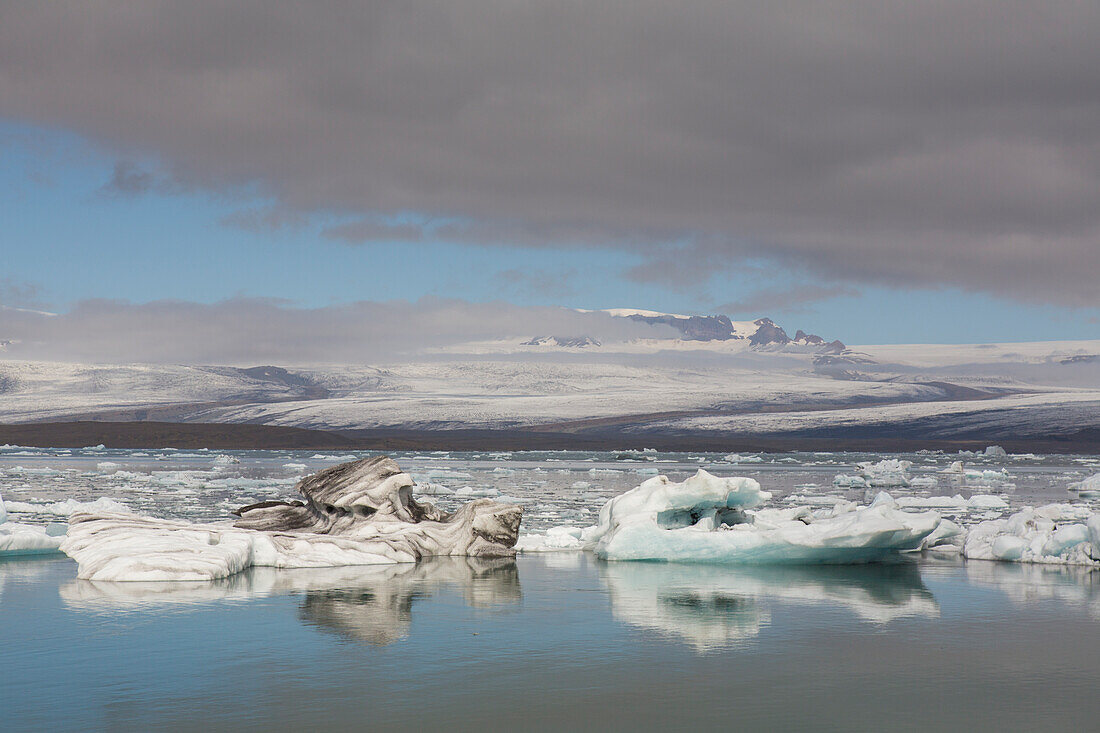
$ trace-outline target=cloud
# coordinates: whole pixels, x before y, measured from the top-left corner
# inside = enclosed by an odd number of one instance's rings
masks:
[[[572,268],[554,272],[542,270],[522,270],[513,268],[501,271],[494,276],[494,280],[500,289],[514,295],[525,295],[530,294],[547,297],[569,297],[577,294],[576,279],[578,275],[576,269]]]
[[[718,310],[728,313],[757,316],[778,312],[788,313],[807,310],[807,305],[839,297],[853,297],[859,295],[858,291],[848,286],[838,285],[825,286],[812,284],[805,284],[783,289],[771,289],[758,291],[747,295],[739,300],[718,306]]]
[[[0,277],[0,306],[4,306],[10,309],[16,308],[27,309],[40,309],[45,307],[40,286],[34,283],[27,282],[8,277]]]
[[[0,10],[0,116],[77,131],[128,160],[160,160],[157,172],[182,190],[254,191],[280,210],[262,223],[315,215],[361,223],[332,226],[324,233],[346,241],[397,240],[413,246],[429,236],[483,244],[616,247],[639,253],[650,262],[634,274],[686,287],[691,276],[764,259],[804,267],[831,279],[915,287],[948,285],[1022,299],[1083,306],[1100,305],[1100,69],[1100,5],[1072,0],[1007,4],[1002,0],[828,0],[812,5],[788,1],[597,4],[573,1],[419,0],[293,4],[194,2],[136,6],[123,0],[15,4]],[[142,189],[144,178],[116,170],[116,189]],[[391,224],[410,212],[437,226]]]
[[[103,193],[127,196],[137,196],[148,192],[154,188],[156,184],[155,177],[150,173],[142,169],[135,164],[127,161],[120,161],[115,164],[111,178],[101,189]]]
[[[5,310],[0,318],[0,341],[13,341],[4,353],[9,358],[109,363],[144,362],[203,364],[251,364],[262,363],[303,364],[385,362],[421,354],[434,347],[507,338],[529,338],[543,334],[587,335],[606,343],[640,337],[668,337],[675,333],[671,328],[650,326],[596,312],[585,313],[562,308],[520,307],[501,302],[479,303],[429,298],[413,302],[359,302],[346,305],[310,309],[294,308],[282,301],[242,298],[210,304],[170,301],[136,304],[105,300],[85,300],[60,316],[21,310]]]

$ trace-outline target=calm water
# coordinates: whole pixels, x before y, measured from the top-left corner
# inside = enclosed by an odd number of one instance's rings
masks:
[[[1100,572],[947,561],[843,568],[723,568],[631,563],[605,564],[578,553],[491,563],[455,559],[402,566],[294,571],[255,570],[216,584],[96,584],[75,579],[75,563],[62,558],[0,562],[0,730],[242,730],[386,729],[674,730],[690,726],[744,730],[1096,730],[1100,708]],[[604,501],[660,471],[679,481],[702,467],[718,475],[751,475],[773,492],[775,505],[865,498],[865,492],[833,481],[879,455],[817,453],[754,455],[633,452],[401,453],[394,456],[419,482],[418,492],[449,510],[478,495],[524,504],[524,531],[591,524]],[[197,521],[225,521],[232,508],[264,499],[290,497],[300,476],[357,456],[277,451],[214,452],[30,449],[0,445],[0,490],[12,520],[35,523],[62,521],[78,505],[105,501],[144,514]],[[1007,503],[1005,509],[943,511],[965,525],[1001,515],[1023,505],[1084,500],[1066,487],[1100,470],[1098,456],[989,456],[911,453],[913,486],[889,489],[896,496],[996,495]],[[973,479],[943,473],[956,459],[995,476]]]
[[[581,554],[504,561],[445,560],[393,567],[298,571],[255,570],[218,584],[97,584],[75,579],[75,564],[65,558],[0,562],[0,708],[4,730],[127,730],[498,729],[675,729],[693,725],[740,730],[1094,730],[1100,713],[1100,573],[975,562],[807,569],[747,569],[599,562]]]

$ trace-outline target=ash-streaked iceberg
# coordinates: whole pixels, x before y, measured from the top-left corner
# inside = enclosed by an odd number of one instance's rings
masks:
[[[1082,565],[1100,565],[1100,514],[1095,514],[1085,505],[1053,504],[1036,508],[1028,507],[1006,518],[981,522],[968,531],[963,547],[965,558],[1027,563]]]
[[[240,508],[236,524],[198,524],[119,514],[75,513],[70,519],[70,530],[60,548],[79,563],[78,578],[101,581],[206,581],[227,577],[250,567],[309,568],[413,562],[428,556],[512,557],[523,511],[518,506],[482,499],[469,502],[454,513],[444,513],[428,503],[416,501],[411,494],[415,482],[388,457],[377,456],[332,467],[301,480],[297,487],[305,501],[269,501]]]
[[[594,545],[596,556],[611,560],[640,560],[743,564],[840,564],[874,562],[896,558],[901,552],[917,550],[940,527],[941,517],[935,512],[912,513],[903,511],[884,493],[868,507],[841,501],[831,508],[755,509],[771,497],[750,478],[718,478],[702,470],[680,484],[660,475],[609,501],[601,510],[599,524],[582,536]]]

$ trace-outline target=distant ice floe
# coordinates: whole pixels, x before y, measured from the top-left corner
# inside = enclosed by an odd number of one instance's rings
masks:
[[[1067,488],[1071,491],[1077,492],[1081,498],[1095,498],[1100,497],[1100,473],[1091,476],[1081,481],[1070,484]]]
[[[878,462],[863,462],[859,464],[862,470],[862,476],[870,487],[904,487],[910,484],[909,470],[913,463],[907,460],[891,459],[886,459]]]

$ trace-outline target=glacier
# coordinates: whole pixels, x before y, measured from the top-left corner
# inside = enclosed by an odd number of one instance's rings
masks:
[[[411,562],[431,556],[512,557],[522,515],[521,507],[485,499],[473,500],[450,514],[412,498],[413,479],[386,456],[376,456],[334,466],[301,479],[296,488],[306,501],[265,501],[236,510],[240,519],[232,524],[198,524],[116,513],[73,513],[61,550],[77,561],[79,579],[102,581],[208,581],[228,577],[253,566],[284,568],[325,567]]]

